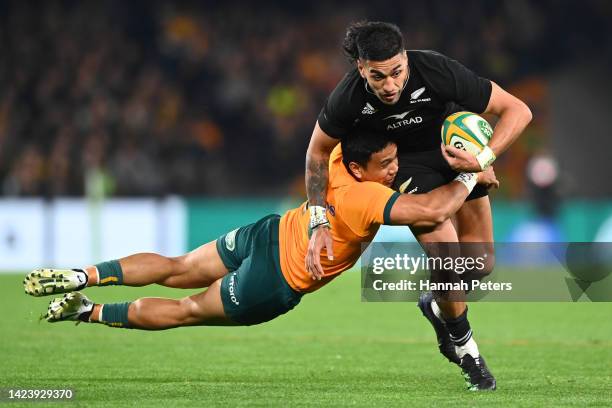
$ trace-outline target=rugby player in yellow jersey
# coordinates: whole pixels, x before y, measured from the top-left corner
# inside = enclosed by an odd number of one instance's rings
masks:
[[[487,185],[498,185],[492,170],[478,174],[462,173],[453,181],[424,195],[401,194],[390,189],[398,169],[396,144],[381,138],[356,135],[333,151],[330,162],[330,181],[327,198],[335,255],[334,260],[322,259],[324,275],[312,276],[307,273],[304,260],[308,245],[310,215],[305,203],[282,216],[270,215],[254,223],[234,230],[180,257],[171,258],[151,253],[142,253],[80,269],[37,269],[26,276],[24,283],[26,293],[37,296],[66,293],[50,302],[45,318],[48,322],[67,321],[101,323],[114,327],[150,330],[160,330],[184,326],[209,325],[252,325],[268,321],[290,310],[299,303],[303,295],[318,289],[355,264],[362,252],[362,244],[371,242],[381,224],[432,226],[445,221],[460,207],[477,182]],[[142,286],[154,283],[175,288],[209,288],[204,292],[180,299],[141,298],[132,302],[108,304],[96,304],[78,291],[88,286],[122,285]]]

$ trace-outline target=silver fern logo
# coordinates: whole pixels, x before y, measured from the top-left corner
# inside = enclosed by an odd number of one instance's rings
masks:
[[[418,99],[420,95],[421,96],[424,93],[426,88],[424,87],[422,87],[418,89],[411,93],[411,99],[414,100]]]

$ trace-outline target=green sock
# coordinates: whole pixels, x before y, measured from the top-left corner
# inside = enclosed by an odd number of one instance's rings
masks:
[[[98,271],[98,275],[99,279],[98,286],[117,285],[123,285],[123,274],[122,269],[118,260],[110,260],[112,261],[103,262],[95,265]]]
[[[111,327],[126,328],[130,328],[128,320],[128,312],[129,306],[132,302],[127,302],[123,303],[106,304],[102,305],[102,309],[100,315],[100,322]]]

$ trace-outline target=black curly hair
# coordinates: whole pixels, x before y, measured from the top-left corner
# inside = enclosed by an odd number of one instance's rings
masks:
[[[375,61],[383,61],[396,55],[404,50],[404,40],[401,32],[397,25],[391,23],[374,21],[363,21],[354,23],[348,26],[342,45],[343,51],[352,63],[359,59]]]
[[[345,137],[341,141],[341,146],[344,165],[351,174],[349,165],[352,161],[366,168],[372,155],[381,151],[386,148],[389,144],[394,142],[391,138],[384,133],[379,134],[369,130],[363,129],[354,129],[351,134]]]

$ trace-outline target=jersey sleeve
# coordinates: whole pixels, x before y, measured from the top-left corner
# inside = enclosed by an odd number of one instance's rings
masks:
[[[421,61],[425,68],[424,76],[430,83],[434,89],[444,100],[453,101],[470,111],[477,113],[483,113],[488,105],[492,90],[491,80],[480,77],[460,63],[455,60],[433,51],[423,51]]]
[[[372,227],[384,224],[390,224],[390,213],[394,203],[401,194],[381,184],[373,182],[361,182],[353,184],[345,195],[343,200],[342,217],[345,222],[354,233],[358,235],[365,235],[370,231]]]
[[[349,134],[351,128],[352,128],[354,120],[349,109],[351,100],[351,96],[348,90],[348,74],[336,87],[327,99],[318,117],[318,122],[320,127],[325,133],[331,137],[339,139]]]

